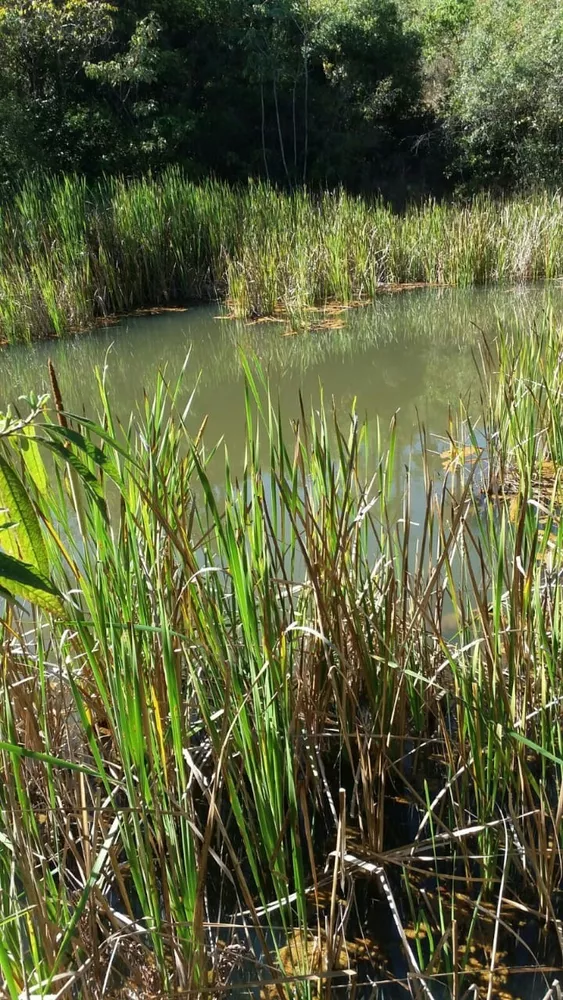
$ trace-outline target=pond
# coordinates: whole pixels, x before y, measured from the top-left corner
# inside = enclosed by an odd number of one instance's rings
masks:
[[[127,318],[117,324],[73,338],[13,346],[0,351],[0,410],[30,391],[49,391],[47,359],[53,359],[67,410],[94,415],[99,405],[94,369],[107,367],[107,383],[116,413],[124,421],[142,405],[144,391],[150,394],[158,371],[164,369],[171,380],[176,380],[189,353],[185,384],[186,399],[200,377],[190,416],[194,433],[206,416],[206,440],[210,446],[223,436],[234,473],[241,471],[244,454],[244,422],[242,353],[258,358],[286,418],[298,417],[300,391],[306,408],[318,406],[322,393],[328,409],[334,404],[338,417],[345,421],[355,402],[357,413],[374,429],[379,420],[383,437],[393,415],[398,413],[398,445],[405,463],[414,444],[412,484],[416,496],[419,423],[424,425],[438,451],[447,429],[448,411],[462,399],[476,415],[479,407],[479,354],[484,337],[491,341],[499,325],[523,324],[529,330],[547,308],[563,314],[563,287],[539,285],[508,289],[419,289],[381,296],[374,304],[330,317],[325,329],[290,336],[282,323],[246,324],[226,319],[217,305]]]

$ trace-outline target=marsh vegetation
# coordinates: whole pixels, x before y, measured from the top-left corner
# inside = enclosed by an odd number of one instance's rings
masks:
[[[2,586],[6,597],[2,641],[0,865],[1,970],[10,1000],[42,993],[217,994],[242,989],[273,996],[334,994],[462,998],[474,984],[486,997],[501,996],[516,976],[523,995],[546,997],[562,961],[560,922],[563,735],[561,728],[561,470],[563,463],[560,328],[548,316],[532,338],[525,329],[501,334],[489,356],[483,347],[482,417],[476,425],[462,408],[442,458],[445,477],[438,485],[427,472],[425,513],[418,527],[412,523],[408,475],[397,497],[395,424],[384,444],[357,419],[335,423],[330,412],[304,413],[295,425],[284,426],[257,368],[246,364],[246,463],[235,481],[227,460],[220,492],[208,480],[212,441],[188,433],[178,387],[160,380],[141,420],[120,428],[101,378],[99,421],[66,414],[54,381],[58,413],[37,400],[2,423]],[[268,462],[259,457],[259,439],[267,441]]]
[[[0,1000],[160,1000],[185,997],[461,1000],[513,997],[561,1000],[563,963],[563,495],[561,93],[563,70],[562,0],[173,0],[31,0],[0,3],[0,875]],[[193,352],[186,362],[185,308],[213,303],[194,323]],[[407,286],[433,289],[398,301],[388,295]],[[112,328],[88,339],[64,337],[100,326]],[[115,368],[105,350],[115,335]]]
[[[47,178],[27,182],[13,201],[4,206],[0,219],[0,334],[7,342],[63,334],[91,326],[96,319],[149,307],[184,305],[194,300],[225,299],[235,316],[249,318],[281,315],[296,330],[326,323],[326,317],[311,314],[311,307],[369,301],[384,287],[413,283],[463,286],[559,278],[563,272],[563,204],[560,196],[544,194],[505,201],[482,196],[466,204],[427,203],[398,215],[380,200],[367,200],[340,192],[314,195],[303,190],[287,193],[259,183],[237,190],[214,180],[195,185],[178,169],[172,168],[158,179],[147,177],[137,180],[106,179],[90,187],[83,178]]]

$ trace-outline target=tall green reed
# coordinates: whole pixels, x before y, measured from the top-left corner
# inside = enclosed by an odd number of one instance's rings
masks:
[[[519,911],[539,927],[537,953],[559,947],[556,890],[561,878],[561,601],[557,567],[538,557],[546,547],[534,506],[540,446],[521,446],[541,423],[543,447],[555,463],[558,428],[555,366],[562,339],[554,323],[545,323],[540,369],[536,346],[508,334],[497,345],[501,380],[486,382],[485,435],[465,422],[465,434],[479,456],[472,468],[457,465],[439,485],[427,478],[426,508],[419,528],[412,524],[408,483],[398,492],[394,425],[385,449],[354,416],[344,428],[323,410],[287,428],[258,372],[246,364],[247,455],[243,477],[234,481],[227,461],[221,491],[211,484],[204,438],[187,436],[181,386],[160,380],[139,425],[117,427],[102,379],[98,421],[66,414],[66,423],[45,413],[32,436],[16,424],[3,440],[32,512],[3,492],[2,504],[16,541],[37,517],[60,610],[48,618],[10,602],[4,608],[0,716],[0,921],[4,921],[0,967],[10,996],[84,986],[95,994],[149,968],[152,991],[228,989],[238,961],[248,978],[282,995],[330,990],[333,976],[353,989],[353,941],[360,936],[374,952],[383,920],[403,957],[394,968],[391,948],[383,964],[416,997],[460,995],[478,975],[470,964],[471,948],[481,948],[485,965],[478,981],[496,989],[501,951],[520,942],[511,919]],[[297,952],[289,979],[285,946],[292,942]],[[558,495],[552,491],[548,515],[558,521]],[[309,952],[295,945],[308,937],[317,944]],[[49,486],[39,449],[49,454]]]
[[[460,285],[552,279],[563,274],[561,198],[538,194],[504,203],[482,196],[467,205],[427,203],[397,215],[381,201],[357,198],[340,191],[315,195],[302,189],[289,195],[257,182],[238,189],[210,180],[196,186],[175,167],[160,176],[135,179],[105,178],[89,188],[80,177],[42,177],[27,181],[13,201],[5,206],[0,221],[0,336],[9,341],[63,334],[86,327],[105,315],[199,300],[226,299],[237,317],[262,317],[281,311],[298,327],[310,323],[308,309],[335,300],[344,303],[372,298],[384,284],[419,282]]]

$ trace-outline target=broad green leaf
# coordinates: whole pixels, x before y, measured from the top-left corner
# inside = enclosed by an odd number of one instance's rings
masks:
[[[89,489],[97,505],[104,516],[107,516],[107,508],[102,486],[98,480],[83,462],[69,449],[55,441],[50,441],[46,439],[41,439],[42,444],[57,455],[72,468],[82,482],[85,488]]]
[[[132,454],[127,448],[119,444],[114,436],[98,423],[83,416],[67,412],[66,416],[72,420],[82,424],[84,427],[89,429],[104,441],[109,444],[112,450],[121,455],[137,468],[141,467]]]
[[[11,465],[0,454],[0,527],[12,522],[16,525],[2,532],[2,547],[12,556],[36,568],[43,577],[47,578],[49,574],[49,564],[40,526],[31,502],[20,478]]]
[[[64,605],[58,592],[49,579],[45,576],[34,566],[25,563],[4,551],[0,550],[0,592],[4,591],[11,597],[17,597],[30,602],[53,614],[60,615],[64,613]]]
[[[110,477],[115,480],[119,478],[119,473],[116,466],[108,457],[105,452],[81,434],[73,429],[55,424],[44,425],[44,430],[52,436],[62,438],[68,442],[73,444],[82,451],[90,458]]]
[[[48,487],[48,479],[44,463],[37,444],[35,428],[33,425],[29,425],[23,429],[22,437],[14,441],[14,448],[21,453],[24,462],[28,472],[35,484],[40,494],[46,494]]]

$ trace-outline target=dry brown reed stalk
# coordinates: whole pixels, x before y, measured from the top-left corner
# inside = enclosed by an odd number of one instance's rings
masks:
[[[50,358],[48,360],[48,370],[50,383],[58,421],[61,427],[68,427],[68,422],[64,412],[64,408],[60,388],[54,367]]]

